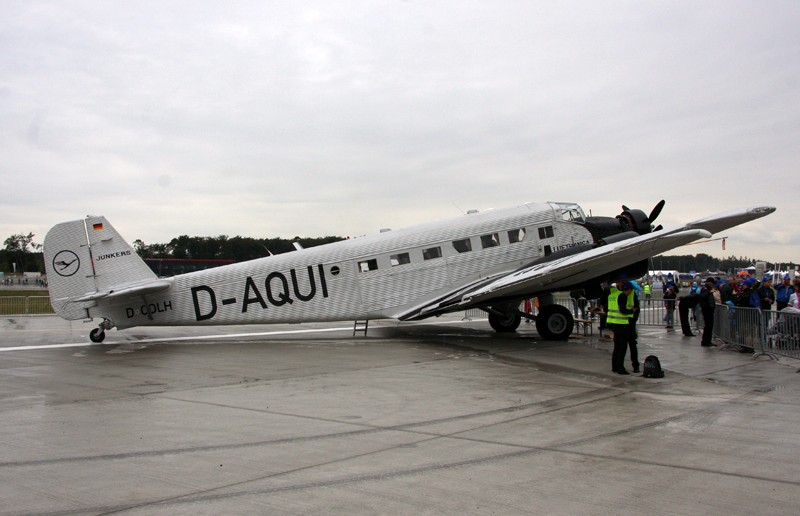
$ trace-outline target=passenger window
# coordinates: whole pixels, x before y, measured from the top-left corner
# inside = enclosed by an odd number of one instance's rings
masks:
[[[431,247],[433,248],[423,249],[423,259],[428,260],[442,257],[442,252],[440,247]]]
[[[526,233],[525,228],[514,230],[508,232],[509,243],[515,243],[523,241]]]
[[[550,238],[554,236],[554,233],[553,226],[545,226],[547,227],[542,227],[538,228],[539,238],[542,239],[546,238]]]
[[[470,239],[465,239],[461,240],[457,240],[452,242],[454,249],[459,253],[463,253],[468,252],[472,250],[471,243]]]
[[[481,244],[483,249],[499,246],[500,245],[499,236],[496,232],[492,234],[486,235],[481,236]]]
[[[392,267],[405,264],[409,264],[411,262],[409,253],[401,253],[399,254],[390,256],[390,262]]]
[[[377,259],[369,259],[371,260],[366,260],[358,262],[359,272],[366,272],[378,269]]]

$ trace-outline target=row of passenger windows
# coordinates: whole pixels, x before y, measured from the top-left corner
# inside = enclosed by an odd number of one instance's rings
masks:
[[[479,237],[481,248],[484,249],[495,247],[501,245],[499,233],[491,233]],[[409,252],[397,253],[399,254],[390,255],[389,260],[392,267],[403,265],[411,263],[411,256]],[[453,247],[459,254],[473,251],[472,240],[468,238],[459,240],[452,242]],[[425,261],[443,257],[441,246],[430,247],[422,250],[422,256]],[[360,272],[368,272],[378,269],[378,262],[376,257],[358,262],[358,268]],[[521,242],[525,237],[527,231],[523,228],[512,230],[507,232],[508,240],[510,244]],[[540,238],[547,238],[541,234],[543,229],[549,229],[549,237],[553,237],[553,229],[551,225],[546,228],[539,228]]]

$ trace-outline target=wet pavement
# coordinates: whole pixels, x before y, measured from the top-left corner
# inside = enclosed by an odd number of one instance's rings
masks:
[[[86,343],[93,325],[50,317],[0,318],[0,411],[0,514],[241,514],[264,513],[519,514],[797,514],[800,510],[800,452],[796,443],[800,424],[800,363],[790,359],[773,360],[699,345],[699,340],[655,327],[640,327],[640,357],[656,354],[667,372],[662,380],[610,373],[610,340],[595,335],[562,343],[544,341],[525,323],[517,334],[497,335],[484,321],[445,317],[421,323],[371,322],[368,336],[352,336],[352,323],[229,327],[134,329],[110,333],[102,345]]]

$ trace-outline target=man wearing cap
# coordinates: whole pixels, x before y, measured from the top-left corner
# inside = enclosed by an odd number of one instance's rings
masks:
[[[625,369],[624,364],[625,357],[628,345],[628,340],[629,318],[633,316],[635,308],[634,306],[633,285],[628,281],[619,281],[612,286],[608,298],[608,308],[607,323],[614,333],[614,346],[612,354],[612,371],[622,375],[629,375],[630,373]],[[620,286],[621,290],[616,287]]]
[[[794,287],[791,283],[791,278],[787,273],[783,278],[782,283],[776,287],[776,298],[777,310],[779,311],[788,306],[790,297],[795,291]]]
[[[704,321],[704,328],[701,342],[701,346],[707,347],[712,345],[712,341],[714,321],[715,307],[716,303],[714,297],[713,292],[716,282],[716,278],[711,277],[706,278],[704,287],[700,290],[700,307]]]
[[[734,305],[736,298],[736,291],[737,283],[736,276],[732,275],[728,278],[728,282],[723,284],[719,286],[720,297],[723,304],[727,304]]]
[[[760,308],[760,299],[755,291],[754,285],[758,282],[752,278],[748,278],[742,282],[742,286],[737,295],[735,305],[742,307]]]
[[[763,310],[771,310],[775,299],[775,293],[771,286],[772,284],[772,279],[771,275],[765,275],[762,280],[761,285],[757,290],[758,297],[760,298],[760,308]]]

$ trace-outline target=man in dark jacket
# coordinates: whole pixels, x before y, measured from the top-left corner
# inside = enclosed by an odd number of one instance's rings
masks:
[[[624,292],[626,296],[634,296],[633,309],[633,313],[629,318],[628,336],[627,336],[633,373],[640,373],[640,364],[638,360],[638,335],[636,326],[640,313],[640,299],[636,289],[632,288],[629,293],[626,289]],[[631,282],[625,282],[628,284]]]
[[[772,278],[770,275],[766,275],[762,280],[761,285],[757,290],[758,296],[760,299],[760,308],[763,310],[771,310],[775,299],[775,293],[772,287]]]
[[[752,278],[748,278],[742,283],[742,287],[737,294],[735,304],[737,306],[755,308],[760,308],[760,299],[756,292],[756,288],[757,281]]]
[[[704,328],[701,343],[702,346],[712,346],[712,340],[714,323],[714,319],[716,303],[714,298],[713,291],[716,281],[714,277],[710,277],[705,280],[705,284],[700,293],[700,301],[699,305],[701,310],[704,321]]]

